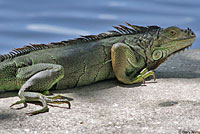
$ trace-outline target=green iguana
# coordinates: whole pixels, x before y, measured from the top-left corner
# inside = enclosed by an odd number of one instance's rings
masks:
[[[121,25],[114,27],[117,30],[97,35],[84,36],[71,40],[45,44],[31,44],[22,48],[18,48],[7,54],[0,55],[0,91],[6,91],[19,90],[18,94],[21,101],[18,101],[11,106],[18,104],[23,103],[25,108],[27,106],[27,102],[34,101],[40,101],[43,107],[40,110],[29,113],[29,116],[48,111],[47,103],[68,103],[70,108],[70,103],[60,95],[52,97],[50,96],[46,96],[40,92],[48,91],[52,88],[57,89],[63,89],[86,85],[107,79],[116,78],[121,82],[125,84],[132,84],[140,82],[144,82],[144,79],[152,75],[155,78],[153,70],[166,60],[170,56],[175,53],[191,46],[196,37],[190,28],[184,30],[174,26],[166,28],[161,28],[157,26],[147,26],[147,27],[132,25],[127,22],[128,27]]]

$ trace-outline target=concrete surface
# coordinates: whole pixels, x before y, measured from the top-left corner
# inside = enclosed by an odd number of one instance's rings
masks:
[[[27,108],[20,110],[13,110],[8,107],[19,98],[15,96],[13,97],[17,93],[0,93],[0,134],[5,134],[9,133],[16,134],[64,134],[91,134],[97,133],[108,134],[114,133],[119,134],[176,134],[197,131],[200,127],[200,50],[190,50],[172,57],[156,70],[157,79],[155,84],[152,79],[147,81],[145,85],[124,85],[115,80],[110,80],[101,82],[91,85],[69,90],[64,90],[54,91],[55,94],[61,93],[74,99],[71,103],[73,108],[69,109],[54,107],[50,107],[50,111],[47,113],[41,114],[34,116],[28,116],[24,113],[40,108],[40,106],[33,104],[29,104]],[[61,106],[65,107],[67,105],[63,104]]]

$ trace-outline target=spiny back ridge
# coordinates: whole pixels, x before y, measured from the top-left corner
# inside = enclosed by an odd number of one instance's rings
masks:
[[[27,54],[33,51],[35,51],[39,50],[52,48],[65,46],[68,45],[76,44],[81,43],[98,40],[106,38],[118,36],[123,35],[130,35],[143,33],[148,32],[152,30],[160,29],[160,27],[156,26],[149,26],[145,27],[141,26],[132,25],[128,23],[125,23],[130,27],[127,27],[122,25],[116,26],[112,26],[117,30],[110,31],[106,33],[102,33],[97,35],[92,35],[82,36],[79,38],[77,38],[70,40],[58,42],[54,42],[47,44],[31,44],[22,48],[18,48],[13,50],[7,54],[1,55],[0,56],[0,62],[1,62],[7,59],[11,59],[18,56]]]

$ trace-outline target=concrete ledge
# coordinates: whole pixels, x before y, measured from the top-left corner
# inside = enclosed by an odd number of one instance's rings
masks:
[[[143,133],[147,134],[164,134],[168,133],[171,134],[196,131],[200,128],[200,113],[199,115],[200,107],[200,50],[190,50],[170,58],[156,70],[157,81],[154,84],[153,80],[146,81],[146,85],[124,85],[115,80],[111,80],[100,82],[95,84],[74,89],[66,90],[54,91],[55,94],[61,93],[73,99],[72,103],[72,108],[70,109],[50,107],[50,112],[30,117],[24,113],[41,108],[38,106],[30,103],[27,108],[20,110],[13,110],[8,107],[17,100],[19,100],[15,93],[0,93],[0,133],[2,134],[13,133],[21,134],[25,133],[34,134],[38,133],[43,134],[52,134],[56,133],[60,134],[87,133],[108,133],[139,134]],[[60,106],[67,107],[64,104]]]

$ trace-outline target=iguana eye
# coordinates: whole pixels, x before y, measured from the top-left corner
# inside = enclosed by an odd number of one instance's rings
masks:
[[[171,36],[175,36],[176,35],[176,31],[175,30],[171,30],[170,33]]]

